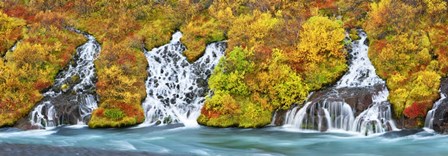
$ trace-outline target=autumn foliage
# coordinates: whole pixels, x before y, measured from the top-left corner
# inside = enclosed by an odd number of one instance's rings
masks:
[[[130,126],[143,122],[144,118],[141,102],[146,96],[144,83],[148,75],[146,71],[147,63],[142,52],[144,48],[149,49],[168,43],[172,34],[179,30],[183,32],[182,41],[187,48],[184,54],[190,61],[194,61],[202,55],[207,44],[217,41],[226,40],[228,48],[224,57],[208,82],[214,95],[207,98],[199,122],[205,125],[223,127],[233,126],[246,127],[259,127],[270,123],[272,112],[278,109],[287,109],[293,104],[301,104],[310,91],[317,90],[336,81],[347,69],[346,52],[344,48],[344,29],[363,28],[368,32],[370,43],[369,56],[377,70],[378,75],[387,81],[387,85],[391,93],[389,99],[394,108],[396,117],[412,118],[425,116],[426,111],[438,97],[438,89],[441,77],[446,77],[448,70],[448,43],[447,0],[408,0],[404,1],[382,0],[372,1],[350,0],[285,1],[281,0],[203,0],[187,1],[167,0],[159,1],[137,0],[39,0],[35,1],[13,0],[0,1],[0,95],[0,126],[11,125],[26,114],[42,97],[41,92],[51,85],[57,72],[66,66],[73,56],[76,47],[85,41],[81,35],[64,29],[68,26],[90,33],[100,42],[102,48],[99,57],[95,62],[97,73],[97,92],[99,96],[99,108],[94,112],[89,127],[113,127]],[[16,44],[15,51],[9,50]]]
[[[85,41],[81,35],[75,33],[62,28],[66,24],[64,18],[60,14],[44,11],[39,12],[31,18],[26,14],[18,13],[13,10],[8,10],[6,15],[0,11],[0,32],[2,40],[0,58],[0,95],[0,126],[12,125],[19,119],[27,115],[37,102],[41,100],[42,96],[41,92],[52,84],[58,71],[65,67],[72,57],[75,52],[75,48]],[[19,12],[31,12],[22,7]],[[9,50],[15,43],[16,45],[15,50]]]
[[[247,25],[239,27],[230,27],[229,34],[239,34],[233,37],[229,35],[229,45],[244,43],[233,48],[219,64],[215,69],[209,81],[210,89],[215,93],[207,99],[205,105],[202,109],[203,114],[198,119],[199,123],[210,126],[223,127],[233,126],[242,127],[261,127],[270,123],[274,111],[278,109],[288,109],[293,104],[301,104],[312,89],[319,89],[325,84],[333,82],[346,68],[346,54],[341,44],[344,37],[344,31],[341,24],[326,17],[319,16],[311,17],[302,26],[302,32],[294,45],[295,49],[289,52],[284,52],[291,49],[283,47],[285,51],[265,45],[269,35],[277,25],[282,25],[282,19],[255,11],[253,15],[243,15],[239,17],[242,21],[236,18],[235,23],[251,23],[259,26],[247,29]],[[255,19],[254,16],[262,16]],[[258,31],[258,27],[264,29]]]
[[[378,75],[387,80],[387,85],[390,91],[390,95],[389,99],[392,104],[395,111],[394,113],[397,118],[404,116],[411,119],[419,117],[419,120],[423,119],[432,105],[439,97],[438,89],[440,85],[440,79],[447,76],[446,57],[447,59],[446,47],[447,43],[446,32],[448,26],[447,15],[447,2],[440,0],[395,1],[391,0],[382,0],[380,1],[371,3],[371,11],[367,14],[367,19],[364,25],[371,39],[371,47],[369,51],[369,56],[376,68]]]

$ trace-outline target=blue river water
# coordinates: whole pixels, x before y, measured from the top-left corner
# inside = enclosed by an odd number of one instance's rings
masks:
[[[88,155],[94,155],[96,151],[120,152],[129,155],[138,154],[135,152],[148,152],[142,154],[157,155],[448,155],[448,136],[435,134],[428,130],[412,130],[392,132],[370,136],[364,136],[360,134],[334,131],[330,132],[302,131],[279,127],[274,127],[258,129],[214,128],[205,127],[187,128],[180,125],[172,125],[170,126],[148,127],[117,129],[91,129],[81,126],[71,126],[61,127],[49,130],[39,130],[21,131],[9,128],[0,129],[0,153],[3,146],[8,145],[9,150],[20,150],[27,151],[27,147],[38,150],[37,155],[57,155],[62,151],[73,151],[73,149],[88,149],[89,153],[80,153]],[[43,148],[33,148],[42,144]],[[19,155],[28,155],[23,153],[15,152]],[[37,151],[28,151],[29,154]],[[10,146],[18,147],[12,149]]]

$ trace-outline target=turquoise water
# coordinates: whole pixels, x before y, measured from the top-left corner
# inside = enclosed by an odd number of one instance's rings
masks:
[[[0,149],[2,144],[48,145],[50,147],[62,147],[66,149],[75,148],[87,148],[93,150],[98,150],[136,152],[147,152],[158,155],[448,155],[448,136],[438,135],[428,131],[419,130],[395,132],[371,136],[363,136],[357,133],[337,132],[327,132],[323,133],[310,131],[305,132],[292,129],[277,127],[258,129],[245,129],[227,128],[223,129],[203,127],[191,128],[186,128],[179,125],[172,126],[150,127],[118,129],[89,129],[85,127],[74,126],[70,127],[62,127],[50,130],[42,130],[20,131],[13,129],[0,129]],[[44,153],[50,153],[53,151],[49,150]]]

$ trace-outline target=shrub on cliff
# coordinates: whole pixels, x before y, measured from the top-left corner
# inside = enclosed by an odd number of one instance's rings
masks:
[[[1,10],[0,13],[0,57],[3,57],[9,48],[11,48],[19,39],[23,37],[22,34],[23,29],[25,25],[26,24],[24,20],[16,18],[10,17],[6,14],[4,14]]]
[[[421,124],[427,112],[439,97],[438,90],[440,82],[440,78],[447,75],[446,61],[447,55],[447,40],[446,38],[448,23],[446,19],[447,15],[446,1],[436,0],[400,1],[382,0],[371,4],[371,10],[368,15],[365,25],[366,30],[370,36],[371,42],[371,47],[369,50],[369,56],[377,70],[378,75],[386,80],[388,88],[391,92],[389,99],[393,107],[395,116],[400,119],[403,117],[413,120],[417,118]]]
[[[320,89],[323,85],[331,83],[341,76],[347,68],[346,59],[346,52],[343,48],[342,42],[345,37],[341,21],[333,21],[326,17],[318,16],[314,16],[307,20],[303,25],[299,35],[300,39],[297,48],[297,52],[293,53],[290,59],[293,63],[293,67],[303,75],[304,79],[313,91],[314,90]]]
[[[49,87],[54,81],[57,72],[67,65],[76,51],[75,48],[85,41],[81,35],[68,31],[63,28],[65,17],[58,13],[48,12],[37,12],[32,18],[28,18],[28,14],[20,14],[16,13],[25,8],[19,9],[12,7],[5,11],[7,14],[24,16],[20,18],[28,19],[25,21],[12,18],[0,12],[0,23],[5,21],[8,23],[0,26],[0,34],[5,36],[6,42],[3,46],[10,46],[20,38],[21,38],[14,51],[10,51],[0,58],[0,127],[13,125],[19,119],[27,115],[37,102],[41,100],[42,96],[41,91]],[[24,29],[26,23],[27,29]]]
[[[285,58],[280,50],[274,50],[273,58],[266,64],[255,64],[253,51],[236,47],[229,53],[227,57],[222,59],[209,80],[210,89],[214,91],[213,96],[207,98],[205,105],[202,110],[202,115],[198,118],[199,123],[211,126],[224,127],[232,126],[243,127],[260,127],[269,124],[271,120],[273,111],[280,108],[285,109],[289,108],[292,103],[303,101],[306,97],[308,89],[302,81],[301,77],[288,66]]]
[[[334,82],[346,69],[346,53],[343,49],[342,44],[344,37],[344,31],[341,23],[322,16],[316,16],[311,18],[304,23],[300,32],[299,41],[296,46],[298,48],[293,52],[286,53],[278,49],[268,50],[273,52],[266,54],[267,51],[259,48],[264,42],[265,36],[263,35],[270,31],[256,35],[257,33],[243,37],[232,38],[229,33],[229,40],[235,39],[238,40],[244,39],[250,42],[243,42],[247,48],[236,47],[223,58],[215,69],[209,81],[210,89],[214,92],[213,96],[207,98],[198,122],[209,126],[226,127],[230,126],[245,127],[261,127],[270,123],[274,111],[278,109],[288,109],[293,104],[301,104],[307,96],[309,91],[313,89],[319,89],[325,84]],[[267,21],[279,23],[279,19],[270,19],[269,15],[266,15],[266,20],[263,25],[269,25]],[[253,31],[256,27],[252,28],[246,28]],[[252,19],[247,16],[242,19]],[[232,32],[236,30],[231,28]]]

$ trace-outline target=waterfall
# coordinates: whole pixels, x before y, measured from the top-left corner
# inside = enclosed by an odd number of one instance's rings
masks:
[[[439,106],[446,98],[446,94],[441,91],[441,89],[439,89],[440,95],[440,99],[434,103],[432,109],[428,111],[425,121],[425,127],[431,129],[433,129],[433,125],[434,121],[435,112]]]
[[[321,131],[325,131],[329,129],[339,129],[349,131],[354,131],[368,134],[386,132],[384,131],[396,129],[395,125],[392,119],[390,105],[387,100],[389,93],[385,85],[385,81],[378,77],[375,72],[375,69],[368,57],[368,46],[364,44],[367,38],[366,33],[359,29],[360,39],[352,43],[350,52],[349,69],[345,75],[332,87],[324,91],[323,100],[316,100],[311,96],[303,107],[299,108],[298,106],[293,108],[286,113],[284,125],[301,129],[312,129]],[[363,89],[371,92],[372,104],[366,109],[360,113],[355,117],[354,108],[347,103],[345,98],[350,97],[351,99],[356,92]]]
[[[15,42],[12,47],[9,48],[4,54],[0,54],[0,57],[3,58],[3,61],[6,62],[8,61],[7,58],[8,53],[10,53],[14,52],[18,45],[21,41],[22,40],[19,40]]]
[[[182,123],[186,126],[197,126],[196,118],[200,115],[200,110],[205,100],[205,97],[208,93],[208,78],[224,53],[226,46],[225,42],[220,42],[212,43],[207,46],[204,54],[200,59],[193,63],[189,63],[183,53],[185,47],[181,44],[180,39],[182,35],[179,31],[173,35],[170,43],[160,47],[152,49],[151,51],[144,51],[149,64],[148,71],[149,76],[146,82],[146,86],[147,96],[142,105],[145,112],[146,119],[144,125],[163,125],[173,123]]]
[[[376,95],[373,96],[373,104],[367,109],[357,116],[353,124],[352,131],[360,132],[366,134],[383,133],[389,130],[397,130],[395,123],[392,118],[392,112],[391,108],[390,103],[387,102],[387,98],[389,93],[386,87]]]
[[[42,95],[44,95],[43,101],[39,102],[29,116],[29,120],[32,125],[37,126],[41,128],[58,126],[65,124],[86,124],[90,118],[91,113],[97,106],[96,88],[95,84],[96,79],[94,61],[98,57],[101,47],[94,37],[86,33],[83,33],[78,30],[74,30],[75,32],[82,33],[88,40],[86,43],[76,49],[76,54],[70,65],[58,74],[52,87]]]
[[[367,38],[366,32],[360,31],[358,35],[362,38],[361,39],[353,42],[352,45],[352,50],[350,54],[350,63],[349,69],[345,75],[337,82],[336,88],[351,87],[367,87],[372,86],[376,84],[386,84],[383,80],[376,75],[374,67],[368,57],[368,46],[364,44]]]
[[[17,47],[20,41],[21,40],[17,41],[14,43],[14,45],[8,50],[11,52],[15,51],[15,50]]]

